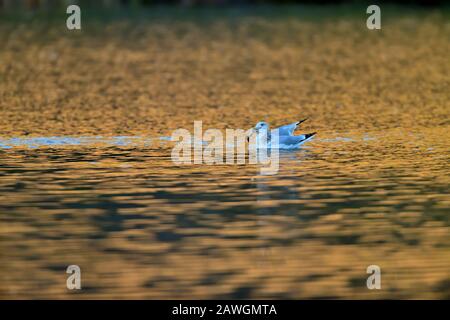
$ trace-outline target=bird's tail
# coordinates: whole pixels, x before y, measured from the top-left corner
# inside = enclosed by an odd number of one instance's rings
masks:
[[[313,132],[313,133],[304,134],[305,138],[305,140],[306,140],[314,136],[314,134],[315,136],[317,132]]]

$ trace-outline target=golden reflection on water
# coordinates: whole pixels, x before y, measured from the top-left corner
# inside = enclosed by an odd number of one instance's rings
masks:
[[[283,298],[439,298],[448,297],[450,256],[449,247],[448,143],[438,139],[446,132],[439,129],[427,129],[424,140],[416,140],[410,147],[398,148],[403,135],[389,132],[368,141],[354,135],[353,141],[337,142],[326,133],[303,150],[281,153],[279,175],[260,177],[257,166],[174,166],[168,156],[170,150],[145,148],[63,148],[17,149],[2,151],[1,190],[1,263],[2,298],[18,298],[208,298]],[[75,263],[82,268],[82,290],[76,294],[65,289],[65,267]],[[382,290],[374,292],[366,288],[366,267],[377,263],[382,269]],[[392,141],[384,141],[388,135]]]
[[[319,131],[318,137],[301,150],[281,153],[279,175],[261,177],[257,166],[175,166],[170,160],[170,150],[155,143],[148,146],[80,146],[0,149],[0,298],[450,298],[450,293],[449,100],[449,24],[440,15],[432,14],[389,21],[379,36],[361,29],[356,21],[338,21],[334,24],[245,18],[234,28],[221,20],[205,30],[193,23],[114,24],[96,34],[71,35],[55,30],[38,39],[33,29],[1,27],[0,73],[6,81],[0,84],[0,127],[4,137],[64,135],[140,135],[155,138],[181,126],[190,129],[194,120],[203,120],[206,127],[223,128],[230,127],[247,128],[262,119],[278,124],[310,116],[303,131]],[[77,263],[82,269],[82,290],[75,292],[66,289],[66,266]],[[382,269],[382,290],[366,289],[366,268],[373,263]]]

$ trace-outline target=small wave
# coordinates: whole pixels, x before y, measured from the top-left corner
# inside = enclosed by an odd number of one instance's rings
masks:
[[[56,136],[52,137],[24,137],[0,138],[0,148],[6,149],[23,147],[30,148],[48,147],[69,146],[84,146],[95,145],[118,146],[141,145],[148,145],[151,141],[151,139],[139,136],[121,136],[105,137],[101,136],[85,137],[61,137]]]

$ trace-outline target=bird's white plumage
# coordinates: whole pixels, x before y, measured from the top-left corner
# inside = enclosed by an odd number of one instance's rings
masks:
[[[258,122],[252,130],[256,135],[256,144],[258,148],[270,148],[289,149],[293,149],[297,148],[307,141],[308,141],[316,134],[314,133],[299,135],[294,135],[294,132],[298,126],[307,119],[303,120],[299,121],[286,125],[270,130],[270,126],[264,122]]]

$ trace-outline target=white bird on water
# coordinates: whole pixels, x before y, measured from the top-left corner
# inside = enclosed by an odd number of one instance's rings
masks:
[[[317,132],[299,135],[294,135],[294,132],[300,124],[308,119],[304,119],[299,121],[286,125],[270,130],[269,126],[265,121],[258,122],[254,128],[250,129],[250,135],[256,132],[256,145],[260,148],[268,148],[291,149],[296,149],[304,143],[310,140]],[[278,144],[271,145],[273,144],[271,143],[276,141],[276,138],[272,138],[278,133]],[[248,137],[249,142],[251,137]]]

